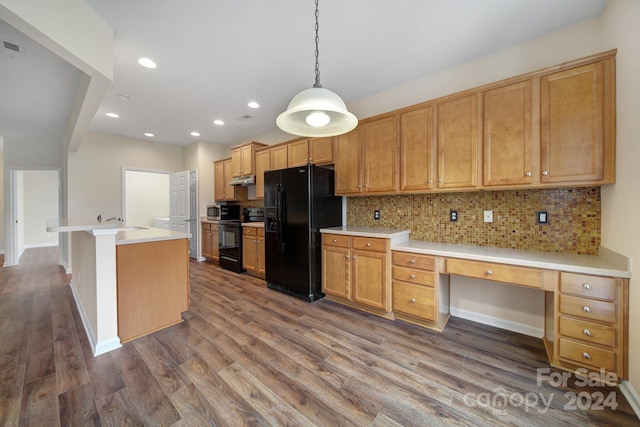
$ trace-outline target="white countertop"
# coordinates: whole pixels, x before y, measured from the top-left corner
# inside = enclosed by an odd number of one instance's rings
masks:
[[[392,239],[391,250],[403,251],[452,258],[457,258],[522,266],[586,274],[627,278],[631,277],[629,258],[601,246],[598,256],[517,250],[502,248],[430,242],[425,241],[409,240],[410,230],[369,227],[343,226],[321,229],[320,233],[329,233],[368,237],[388,238]]]
[[[65,219],[60,221],[58,225],[47,225],[47,232],[70,232],[87,231],[95,236],[100,235],[116,234],[116,245],[140,243],[167,240],[190,238],[192,234],[150,227],[124,225],[117,223],[98,223],[92,224],[87,221],[77,221]]]

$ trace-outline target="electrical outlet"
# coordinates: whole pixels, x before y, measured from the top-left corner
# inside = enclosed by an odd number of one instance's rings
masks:
[[[549,216],[547,211],[538,211],[537,214],[537,224],[545,225],[549,224]]]
[[[484,222],[487,223],[492,223],[493,221],[493,211],[491,210],[485,210],[484,213]]]
[[[380,211],[378,210],[374,210],[374,220],[379,220],[380,218]]]
[[[458,214],[457,210],[450,210],[450,221],[453,222],[457,222],[458,220]]]

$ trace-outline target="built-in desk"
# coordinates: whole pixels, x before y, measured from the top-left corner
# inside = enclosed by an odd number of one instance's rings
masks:
[[[545,327],[544,342],[551,365],[573,371],[579,368],[615,372],[620,379],[628,377],[628,299],[630,271],[628,258],[602,247],[598,256],[548,253],[409,240],[409,231],[381,229],[379,233],[380,238],[395,236],[389,247],[389,266],[391,278],[386,285],[391,296],[390,311],[383,314],[387,318],[397,318],[440,331],[444,329],[449,316],[449,275],[457,275],[537,289],[545,293]],[[323,257],[325,242],[335,245],[346,235],[353,239],[376,236],[376,228],[348,227],[323,228]],[[332,267],[323,259],[323,269]],[[330,299],[342,301],[329,295]]]

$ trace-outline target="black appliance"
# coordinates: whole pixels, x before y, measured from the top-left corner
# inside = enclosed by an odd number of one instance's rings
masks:
[[[236,205],[208,205],[207,208],[207,220],[240,220],[240,207]]]
[[[222,268],[236,272],[241,273],[245,271],[242,267],[242,233],[240,220],[228,220],[218,222],[219,232],[219,264]]]
[[[265,253],[266,286],[311,302],[325,296],[321,292],[321,243],[320,228],[342,225],[342,202],[341,197],[334,196],[334,171],[309,164],[305,166],[266,172],[264,176]]]
[[[243,208],[243,222],[264,222],[264,212],[263,208]]]

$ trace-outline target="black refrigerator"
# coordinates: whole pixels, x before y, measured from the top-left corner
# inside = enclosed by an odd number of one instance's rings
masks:
[[[340,226],[342,222],[342,202],[341,197],[334,196],[334,171],[310,164],[305,166],[266,172],[264,176],[265,255],[266,282],[269,288],[278,290],[307,301],[312,302],[324,296],[321,291],[321,237],[318,229],[327,227]]]

